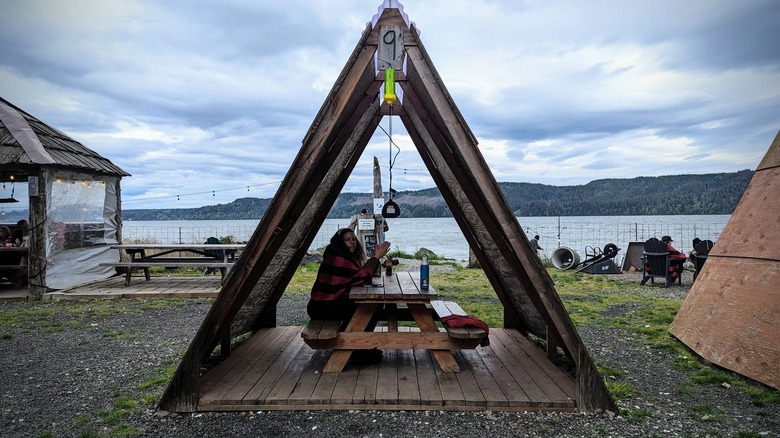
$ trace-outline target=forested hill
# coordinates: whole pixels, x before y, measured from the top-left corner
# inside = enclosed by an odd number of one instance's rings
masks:
[[[505,182],[499,184],[511,207],[517,216],[591,216],[689,214],[731,214],[735,208],[754,173],[748,169],[739,172],[698,175],[685,175],[595,180],[585,185],[571,186],[557,186],[538,184]],[[233,202],[190,209],[140,209],[123,211],[123,220],[202,220],[257,219],[265,212],[271,199],[241,198]],[[398,192],[394,201],[400,205],[402,217],[450,217],[451,213],[437,188],[415,191]],[[365,208],[371,211],[372,197],[369,193],[341,193],[329,214],[329,218],[347,218]]]

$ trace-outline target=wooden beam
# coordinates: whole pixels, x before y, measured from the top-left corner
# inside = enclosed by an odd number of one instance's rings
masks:
[[[269,274],[265,272],[276,256],[291,257],[289,253],[278,253],[288,234],[320,185],[343,145],[336,142],[348,121],[353,118],[360,103],[364,102],[369,89],[374,88],[378,97],[373,60],[374,49],[364,43],[371,29],[369,25],[325,102],[305,139],[303,145],[277,193],[286,193],[290,196],[275,196],[238,262],[225,279],[225,283],[214,304],[204,320],[158,405],[164,409],[180,412],[190,412],[196,409],[197,397],[192,397],[192,391],[197,392],[198,384],[197,371],[193,374],[192,369],[198,370],[200,361],[204,356],[209,355],[218,342],[225,325],[231,323],[258,282],[263,275],[274,277],[284,274],[284,269]],[[271,294],[263,290],[259,290],[255,299],[263,305]]]
[[[556,292],[551,278],[532,248],[477,147],[476,142],[430,61],[418,37],[418,47],[407,48],[407,85],[404,89],[406,100],[414,102],[410,95],[414,94],[417,105],[405,105],[409,114],[412,108],[428,115],[417,119],[430,134],[436,148],[425,145],[431,156],[437,158],[438,169],[449,168],[456,180],[462,190],[461,207],[465,218],[478,218],[481,223],[473,222],[472,229],[479,230],[482,224],[489,237],[480,241],[482,249],[493,247],[498,250],[497,258],[488,258],[489,266],[501,272],[500,281],[509,284],[514,283],[520,285],[535,307],[526,305],[518,289],[508,288],[510,301],[521,306],[515,310],[526,315],[534,309],[547,323],[546,329],[559,337],[563,345],[578,365],[578,384],[593,389],[592,393],[580,395],[604,409],[617,410],[593,364],[577,332]],[[547,330],[539,334],[546,338]],[[478,233],[478,239],[484,237]]]

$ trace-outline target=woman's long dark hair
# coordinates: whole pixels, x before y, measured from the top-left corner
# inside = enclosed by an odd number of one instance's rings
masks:
[[[362,265],[367,259],[364,249],[360,241],[358,239],[355,251],[351,253],[343,239],[344,234],[348,232],[355,234],[351,228],[342,228],[335,233],[330,240],[330,244],[346,254],[350,254]]]

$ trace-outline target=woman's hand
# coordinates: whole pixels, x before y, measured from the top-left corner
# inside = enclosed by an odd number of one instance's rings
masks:
[[[390,242],[386,241],[385,241],[375,246],[374,250],[373,257],[380,259],[386,255],[389,251],[390,247]]]

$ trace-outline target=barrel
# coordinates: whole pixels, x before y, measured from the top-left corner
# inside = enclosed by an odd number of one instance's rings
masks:
[[[580,263],[580,258],[576,251],[570,248],[566,247],[559,247],[554,250],[551,256],[551,261],[554,266],[559,269],[564,270],[570,269],[576,266]]]

